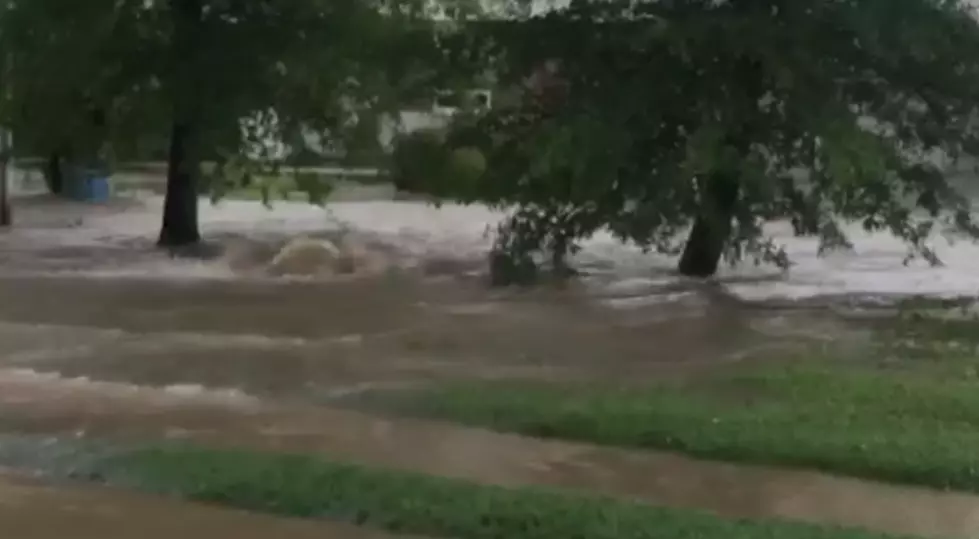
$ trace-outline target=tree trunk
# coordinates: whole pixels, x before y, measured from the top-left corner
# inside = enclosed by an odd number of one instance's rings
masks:
[[[171,128],[168,158],[167,187],[164,204],[163,219],[158,245],[170,248],[191,246],[199,243],[201,239],[198,220],[198,182],[200,159],[199,137],[201,126],[200,80],[200,70],[194,60],[200,51],[202,35],[203,0],[170,0],[170,9],[173,22],[172,49],[173,73],[174,81],[172,99],[174,115]]]
[[[12,144],[10,132],[4,130],[0,130],[0,227],[9,227],[13,225],[12,207],[10,200],[10,183],[11,179],[9,175],[10,169],[9,165],[12,158]]]
[[[62,195],[64,192],[64,173],[62,165],[62,154],[56,151],[49,154],[45,173],[49,190],[53,195]]]
[[[12,208],[9,202],[6,185],[3,185],[0,189],[0,227],[11,227],[13,222],[12,215]]]
[[[739,193],[739,179],[735,173],[716,173],[705,182],[703,196],[703,208],[696,220],[689,236],[679,263],[679,271],[682,275],[701,278],[707,278],[716,273],[732,230],[732,222]]]
[[[706,278],[715,274],[730,237],[740,190],[741,173],[737,170],[719,170],[707,178],[702,192],[701,211],[695,221],[680,261],[678,269],[683,276]],[[758,101],[765,92],[765,81],[763,64],[752,57],[742,57],[737,64],[738,86],[741,94],[732,98],[742,100],[741,106],[736,108],[746,112],[746,116],[731,118],[737,128],[728,136],[726,143],[741,156],[745,156],[751,148],[751,142],[756,139]],[[754,7],[750,2],[735,3],[735,9],[745,10]]]
[[[196,144],[195,135],[191,126],[174,122],[172,128],[168,161],[167,184],[163,214],[163,221],[158,243],[162,247],[182,247],[199,243],[201,239],[198,220],[198,200],[197,179],[199,166],[194,149]]]
[[[9,199],[9,180],[7,172],[6,159],[4,159],[0,166],[2,166],[2,170],[0,170],[0,227],[7,227],[11,226],[13,221],[12,216],[12,208]]]

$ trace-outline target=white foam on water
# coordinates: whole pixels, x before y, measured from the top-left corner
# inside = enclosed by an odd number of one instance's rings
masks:
[[[24,358],[53,359],[83,355],[96,350],[99,345],[110,343],[114,346],[126,346],[136,350],[172,350],[176,347],[191,347],[195,349],[225,349],[229,347],[242,347],[279,350],[290,347],[300,347],[319,342],[342,341],[348,337],[331,337],[323,339],[312,339],[300,337],[239,333],[232,334],[183,331],[155,331],[148,333],[132,332],[120,329],[99,327],[82,327],[71,325],[27,323],[0,321],[0,340],[12,336],[23,337],[26,342],[38,343],[23,350]],[[5,353],[4,358],[9,359],[22,356]]]
[[[96,395],[109,398],[131,398],[136,397],[150,404],[167,405],[207,405],[240,408],[253,408],[262,404],[259,399],[240,390],[231,388],[208,388],[199,385],[185,384],[156,388],[131,384],[93,380],[87,377],[65,377],[55,372],[43,372],[22,368],[0,369],[0,388],[4,389],[0,402],[10,399],[17,401],[24,400],[28,401],[46,397],[72,397],[84,399],[86,395]]]
[[[171,281],[195,281],[205,279],[213,280],[228,279],[236,279],[240,277],[226,265],[220,261],[202,261],[182,259],[156,259],[140,261],[112,268],[90,268],[75,270],[55,270],[46,273],[57,276],[81,276],[99,279],[132,278],[136,279],[149,277],[164,279]]]
[[[748,262],[733,268],[723,267],[718,277],[732,293],[747,299],[801,299],[833,294],[927,295],[954,296],[979,294],[979,246],[967,241],[950,245],[939,237],[934,243],[946,266],[935,269],[918,260],[906,266],[902,263],[908,250],[901,241],[886,234],[867,234],[855,225],[848,230],[856,252],[818,257],[816,239],[793,237],[785,224],[769,225],[768,232],[785,247],[795,264],[786,274],[768,266],[756,267]],[[493,240],[488,234],[505,215],[482,206],[443,205],[440,209],[421,202],[379,201],[333,203],[326,209],[298,202],[275,202],[270,210],[258,202],[224,201],[214,206],[203,201],[199,212],[204,235],[231,234],[257,238],[287,237],[347,228],[375,236],[396,247],[408,266],[428,257],[443,256],[473,259],[482,258]],[[148,197],[142,206],[119,211],[94,211],[81,216],[81,225],[69,228],[20,228],[0,239],[0,244],[27,251],[56,247],[100,247],[124,251],[142,248],[146,254],[141,258],[82,268],[74,273],[103,278],[130,277],[174,279],[237,278],[223,261],[196,261],[171,259],[149,249],[159,228],[161,197]],[[578,260],[606,269],[605,284],[618,289],[662,286],[677,281],[670,274],[677,260],[663,255],[644,253],[632,246],[622,244],[607,234],[598,234],[584,243]]]
[[[678,303],[686,301],[694,297],[692,292],[674,292],[670,293],[639,295],[632,297],[621,297],[602,300],[602,304],[615,308],[627,310],[630,309],[637,309],[653,305],[658,305],[670,303]]]
[[[887,233],[868,234],[854,224],[846,231],[854,244],[854,251],[832,253],[822,257],[818,256],[818,240],[810,238],[796,238],[784,234],[774,236],[786,245],[788,253],[795,265],[781,278],[760,283],[730,284],[728,290],[747,299],[765,299],[776,298],[799,299],[830,295],[856,294],[867,295],[923,295],[939,297],[979,296],[979,245],[970,241],[957,241],[952,243],[941,237],[935,237],[931,243],[944,265],[940,267],[933,267],[924,260],[913,260],[906,264],[907,246],[899,239]]]

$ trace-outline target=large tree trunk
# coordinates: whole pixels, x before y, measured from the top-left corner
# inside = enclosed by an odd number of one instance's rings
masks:
[[[198,220],[198,181],[200,161],[199,142],[201,115],[201,105],[199,95],[199,70],[194,60],[199,51],[202,35],[203,0],[170,0],[170,8],[173,21],[173,69],[174,83],[172,96],[174,116],[171,128],[166,191],[162,226],[158,243],[162,247],[184,247],[197,244],[201,239]]]
[[[9,177],[10,167],[9,167],[12,157],[12,143],[10,131],[0,129],[0,227],[8,227],[13,224],[12,207],[10,200],[10,182],[12,178]]]
[[[64,171],[62,165],[62,156],[60,152],[54,151],[49,154],[46,166],[45,175],[48,187],[50,192],[55,195],[62,195],[64,192]]]
[[[163,221],[158,243],[161,247],[182,247],[198,243],[201,239],[198,220],[198,197],[197,180],[199,165],[195,152],[196,138],[191,126],[175,122],[172,128],[168,161],[167,184],[163,215]]]
[[[717,173],[705,181],[701,213],[695,221],[679,263],[679,271],[682,275],[701,278],[709,277],[716,273],[731,233],[734,214],[739,193],[739,179],[735,173]]]
[[[678,269],[682,275],[701,278],[709,277],[715,274],[730,238],[740,190],[740,171],[736,170],[718,170],[710,176],[702,187],[701,211],[695,221],[680,261]],[[742,99],[741,107],[735,107],[745,112],[745,116],[731,119],[736,127],[725,142],[741,156],[747,155],[755,138],[758,102],[766,90],[764,69],[762,63],[750,57],[743,57],[737,63],[739,96],[732,96],[732,99]],[[752,9],[753,3],[743,2],[735,5],[735,9]]]
[[[12,214],[12,207],[9,198],[9,179],[7,173],[6,159],[0,165],[3,168],[0,171],[0,227],[7,227],[11,226],[13,221]]]
[[[9,227],[13,224],[12,212],[12,208],[10,204],[6,186],[4,181],[4,185],[0,187],[0,227]]]

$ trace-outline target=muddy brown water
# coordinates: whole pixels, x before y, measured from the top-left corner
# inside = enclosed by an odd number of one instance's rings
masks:
[[[397,421],[323,407],[324,403],[360,390],[444,380],[483,378],[591,379],[612,383],[631,383],[682,371],[789,349],[803,336],[813,342],[837,335],[836,322],[802,313],[739,312],[698,302],[622,310],[609,309],[581,294],[555,290],[524,294],[490,292],[468,281],[393,278],[335,283],[152,282],[130,279],[0,278],[0,398],[0,427],[19,432],[105,437],[118,440],[191,439],[206,443],[269,450],[309,451],[360,462],[508,486],[539,485],[586,490],[674,506],[701,508],[727,516],[787,518],[933,536],[970,536],[979,531],[973,498],[889,487],[810,474],[704,463],[668,455],[640,454],[534,440],[417,421]]]
[[[389,539],[393,536],[344,525],[274,518],[242,512],[205,507],[126,492],[44,484],[30,478],[12,474],[0,475],[0,529],[5,537],[20,539],[53,539],[60,538],[83,539],[171,539],[179,537],[185,539],[239,538],[244,539]]]
[[[836,339],[843,328],[837,321],[813,317],[806,313],[747,313],[697,302],[623,310],[602,307],[586,295],[557,290],[489,292],[477,283],[448,279],[421,280],[399,276],[334,283],[159,282],[76,278],[0,278],[0,364],[95,378],[150,385],[199,384],[211,387],[233,387],[264,395],[285,398],[331,394],[364,385],[460,378],[518,377],[600,379],[615,382],[641,382],[670,369],[690,369],[798,347],[799,343]]]
[[[461,379],[514,378],[592,381],[611,384],[641,383],[658,377],[709,370],[722,363],[786,356],[804,346],[858,342],[863,335],[835,317],[802,309],[751,309],[696,291],[652,302],[643,297],[629,308],[615,308],[581,288],[491,292],[469,277],[454,274],[428,278],[406,273],[331,282],[290,283],[265,280],[182,280],[30,276],[30,263],[46,269],[129,258],[125,248],[56,248],[41,256],[33,249],[0,253],[0,265],[16,266],[21,276],[0,276],[0,431],[131,440],[182,439],[267,450],[310,451],[371,464],[508,486],[535,485],[580,489],[740,517],[776,517],[938,537],[979,537],[979,502],[969,496],[887,486],[808,473],[707,463],[663,454],[626,452],[530,439],[419,421],[396,421],[328,407],[333,400],[364,390]],[[148,536],[208,536],[281,537],[361,537],[350,531],[211,510],[115,492],[81,490],[0,480],[0,530],[23,530],[17,538]]]
[[[76,437],[92,436],[128,442],[157,439],[190,440],[218,447],[245,447],[266,451],[290,451],[316,453],[337,459],[510,487],[533,485],[566,488],[623,497],[668,506],[703,509],[723,516],[791,519],[822,524],[841,524],[897,533],[909,533],[929,537],[979,537],[979,501],[974,496],[876,484],[806,472],[711,463],[663,453],[626,451],[520,437],[426,421],[382,419],[356,412],[317,407],[277,407],[246,399],[226,401],[202,396],[187,398],[166,391],[134,388],[119,384],[90,384],[8,375],[0,377],[0,427],[21,432],[59,433]]]

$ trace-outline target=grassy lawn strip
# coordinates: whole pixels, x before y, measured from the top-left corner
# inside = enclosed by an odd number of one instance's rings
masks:
[[[711,459],[804,467],[901,483],[979,491],[979,382],[827,365],[741,370],[683,386],[664,384],[639,390],[605,390],[506,383],[491,383],[437,388],[382,397],[383,402],[400,411],[534,436],[570,439],[607,445],[670,450]]]
[[[256,177],[250,186],[236,186],[222,195],[222,199],[257,201],[263,201],[263,186],[268,189],[269,200],[273,202],[278,200],[291,201],[309,201],[309,195],[299,188],[294,174],[284,173],[277,176],[269,175]],[[315,181],[326,186],[332,185],[336,178],[325,175],[315,174]],[[324,187],[324,192],[328,191],[330,187]]]
[[[860,531],[798,524],[732,521],[692,511],[668,510],[601,498],[528,489],[513,490],[478,485],[423,475],[328,462],[315,457],[206,450],[176,446],[124,454],[102,462],[99,467],[108,482],[172,494],[195,500],[285,516],[323,518],[346,521],[393,532],[459,539],[590,539],[651,538],[746,539],[751,538],[808,539],[872,539],[886,536]]]

